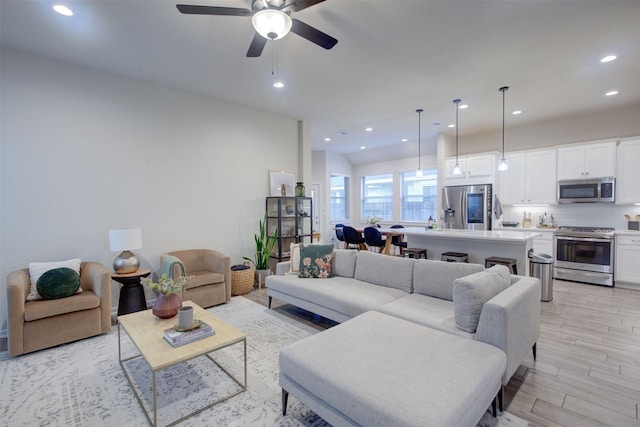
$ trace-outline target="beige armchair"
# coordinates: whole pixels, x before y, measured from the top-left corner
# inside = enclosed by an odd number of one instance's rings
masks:
[[[182,262],[186,270],[185,276],[194,276],[187,281],[182,291],[182,301],[190,300],[204,308],[230,301],[231,295],[231,261],[229,256],[215,250],[207,249],[194,249],[170,252],[161,255],[161,264],[165,256],[174,256]],[[179,266],[175,265],[172,271],[172,277],[176,277],[181,274]]]
[[[8,354],[14,356],[31,352],[92,336],[109,332],[111,328],[111,281],[110,274],[102,264],[94,262],[82,262],[80,268],[80,281],[83,292],[61,299],[26,301],[30,288],[29,269],[24,269],[12,272],[7,278],[8,316]]]

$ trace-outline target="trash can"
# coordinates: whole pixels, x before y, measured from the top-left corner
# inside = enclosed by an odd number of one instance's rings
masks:
[[[553,297],[553,278],[552,274],[553,264],[553,257],[547,254],[541,253],[534,253],[532,248],[528,251],[529,263],[529,276],[539,278],[541,285],[541,301],[546,302],[552,301]]]

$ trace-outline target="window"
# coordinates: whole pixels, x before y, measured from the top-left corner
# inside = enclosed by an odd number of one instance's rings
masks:
[[[361,209],[362,221],[366,222],[367,218],[375,216],[381,217],[383,220],[390,221],[393,219],[392,213],[393,199],[393,174],[381,174],[383,175],[362,176],[362,205]]]
[[[350,216],[349,213],[349,188],[350,178],[346,176],[331,175],[330,202],[330,220],[333,222],[337,222],[348,221]]]
[[[416,170],[401,173],[401,221],[407,221],[426,222],[430,215],[434,220],[438,220],[437,211],[437,169],[424,169],[422,177],[416,177]]]

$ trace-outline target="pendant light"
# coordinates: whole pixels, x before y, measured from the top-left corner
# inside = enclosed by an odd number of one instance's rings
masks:
[[[454,99],[453,102],[456,106],[456,127],[455,125],[456,131],[456,137],[455,135],[456,143],[456,162],[453,171],[453,175],[461,175],[462,173],[461,168],[459,164],[458,157],[458,133],[459,135],[458,126],[458,115],[459,105],[461,101],[461,99]]]
[[[508,166],[507,162],[505,158],[505,136],[504,138],[505,132],[505,93],[509,88],[508,86],[504,86],[499,89],[502,93],[502,98],[503,103],[502,110],[502,156],[499,162],[498,169],[501,173],[508,170]]]
[[[417,109],[416,111],[418,114],[418,167],[416,171],[416,177],[421,177],[423,176],[423,172],[421,166],[421,114],[423,111],[423,109]]]

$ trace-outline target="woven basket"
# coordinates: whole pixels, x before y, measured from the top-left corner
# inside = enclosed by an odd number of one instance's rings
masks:
[[[233,296],[242,295],[249,293],[252,289],[255,282],[255,276],[253,268],[248,268],[243,270],[235,271],[231,271],[231,293]],[[245,265],[249,266],[249,263],[245,262]]]

